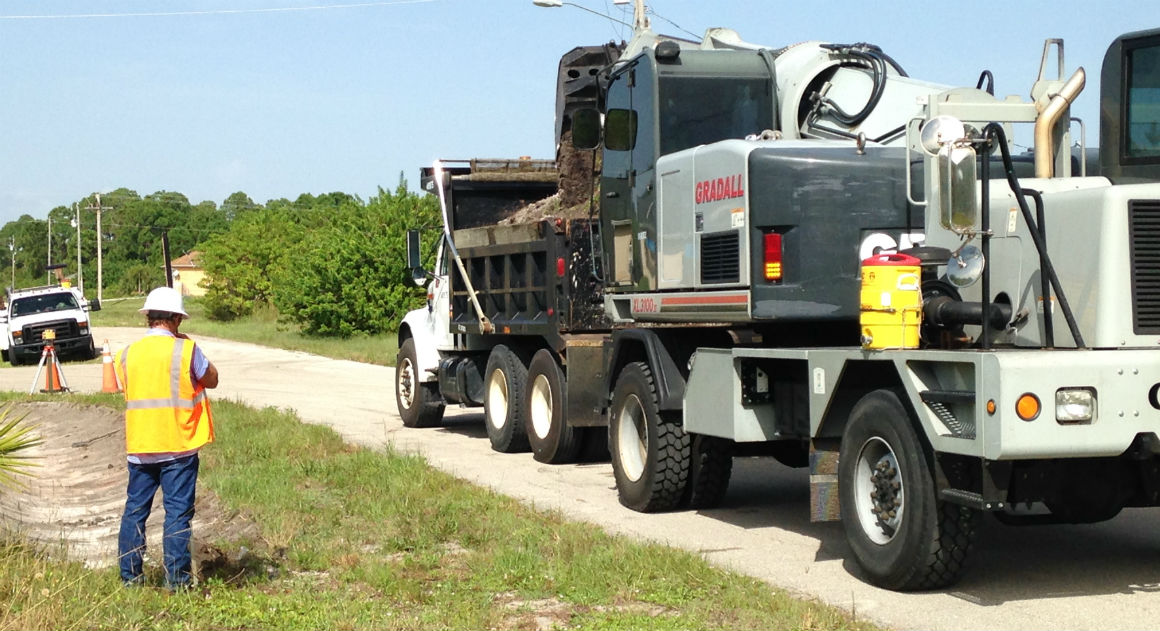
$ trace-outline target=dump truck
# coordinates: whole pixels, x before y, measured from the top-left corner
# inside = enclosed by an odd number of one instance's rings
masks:
[[[1160,30],[1126,34],[1113,41],[1103,62],[1098,150],[1075,147],[1070,105],[1086,86],[1085,71],[1064,68],[1062,40],[1047,40],[1030,98],[995,96],[993,74],[983,70],[976,86],[950,86],[909,77],[898,62],[876,45],[808,42],[778,48],[751,44],[729,29],[710,29],[699,42],[655,34],[640,13],[630,43],[576,48],[563,56],[557,81],[558,186],[584,191],[571,210],[512,223],[520,205],[554,194],[521,175],[518,162],[498,170],[468,163],[438,162],[423,171],[424,187],[439,197],[444,214],[434,270],[419,266],[419,234],[409,235],[409,260],[429,305],[406,316],[400,326],[395,399],[406,426],[437,426],[447,405],[482,406],[491,446],[502,452],[529,450],[543,463],[572,462],[587,449],[607,447],[621,504],[642,513],[716,506],[727,490],[734,456],[767,455],[785,466],[809,468],[811,519],[841,521],[862,578],[895,591],[949,586],[963,574],[980,518],[989,512],[1007,524],[1090,523],[1112,518],[1125,507],[1160,503]],[[1029,152],[1013,151],[1016,133],[1031,135]]]

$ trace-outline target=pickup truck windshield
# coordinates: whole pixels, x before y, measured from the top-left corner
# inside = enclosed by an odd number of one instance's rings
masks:
[[[16,317],[48,312],[80,309],[74,295],[67,293],[49,294],[20,298],[13,300],[10,309],[10,317]]]

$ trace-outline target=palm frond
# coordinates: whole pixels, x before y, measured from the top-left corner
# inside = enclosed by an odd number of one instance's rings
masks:
[[[38,465],[31,460],[36,457],[26,452],[43,443],[43,439],[35,433],[36,426],[23,423],[27,413],[14,417],[12,403],[8,403],[0,411],[0,486],[14,486],[16,482],[15,475],[31,475],[28,468]]]

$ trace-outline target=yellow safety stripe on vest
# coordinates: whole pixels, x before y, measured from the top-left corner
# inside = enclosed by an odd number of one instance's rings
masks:
[[[126,405],[126,409],[142,409],[173,408],[191,410],[207,398],[206,392],[201,390],[189,401],[178,399],[150,399],[129,401]]]

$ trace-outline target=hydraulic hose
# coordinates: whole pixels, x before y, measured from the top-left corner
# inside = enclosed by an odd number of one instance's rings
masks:
[[[1086,347],[1078,326],[1047,251],[1045,242],[1025,199],[1030,194],[1021,187],[1015,174],[1013,163],[1002,126],[996,123],[990,123],[983,130],[984,137],[997,143],[1001,152],[1006,178],[1018,204],[1025,222],[1029,228],[1029,233],[1042,260],[1041,273],[1047,274],[1055,293],[1072,336],[1078,348]],[[1049,317],[1048,308],[1045,303],[1045,318]],[[1044,296],[1045,301],[1051,297]],[[989,159],[985,159],[983,163],[987,163]]]
[[[856,126],[865,120],[879,103],[885,90],[887,74],[887,62],[884,55],[877,47],[866,44],[843,45],[825,44],[822,48],[856,59],[868,66],[873,75],[873,85],[871,95],[864,107],[855,114],[850,114],[846,112],[831,99],[823,98],[819,102],[830,108],[832,115],[836,121],[849,127]]]

